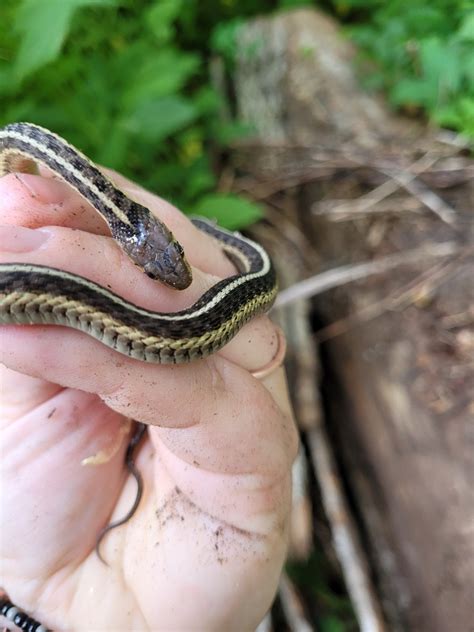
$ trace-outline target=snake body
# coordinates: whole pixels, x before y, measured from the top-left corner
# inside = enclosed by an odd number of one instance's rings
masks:
[[[203,219],[192,219],[195,226],[215,239],[240,272],[217,283],[187,309],[173,313],[157,313],[133,304],[94,282],[77,275],[50,267],[16,262],[0,264],[0,324],[43,324],[68,326],[84,332],[117,351],[138,360],[164,364],[187,362],[203,358],[219,350],[254,316],[267,310],[273,302],[277,291],[276,277],[270,258],[262,247],[239,234],[227,231]],[[43,164],[82,195],[108,223],[112,236],[132,260],[149,276],[177,289],[185,289],[192,280],[191,269],[180,246],[169,229],[146,208],[126,196],[85,156],[59,136],[41,127],[28,123],[14,123],[0,130],[0,176],[13,171],[34,172],[36,163]]]

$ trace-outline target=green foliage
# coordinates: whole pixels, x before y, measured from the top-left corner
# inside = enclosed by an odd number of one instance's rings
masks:
[[[409,0],[393,0],[389,3],[382,0],[332,0],[336,10],[344,15],[344,19],[350,24],[349,31],[362,50],[377,64],[377,70],[371,74],[367,84],[387,92],[393,105],[414,112],[424,110],[436,123],[452,128],[470,136],[474,135],[473,111],[474,107],[474,5],[470,2],[459,0]]]
[[[311,1],[313,0],[279,0],[279,8],[284,9],[291,9],[303,7],[312,5],[315,3]]]
[[[340,583],[339,570],[320,553],[320,549],[317,545],[307,562],[292,562],[287,565],[287,571],[305,598],[304,602],[311,608],[310,619],[318,622],[318,629],[322,632],[356,632],[358,628],[350,601],[346,595],[344,587]]]
[[[216,219],[218,223],[231,229],[237,229],[242,225],[250,224],[256,221],[262,217],[262,212],[257,205],[235,195],[229,194],[209,194],[202,198],[194,208],[193,213],[206,217]]]
[[[230,68],[235,60],[239,31],[246,18],[261,12],[318,4],[313,0],[106,0],[0,0],[0,124],[25,119],[50,127],[70,140],[98,162],[121,171],[186,210],[214,216],[229,226],[239,228],[261,216],[258,206],[214,193],[217,184],[212,162],[216,150],[251,131],[237,121],[231,122],[220,116],[223,106],[208,79],[208,60],[214,53],[222,56]],[[341,17],[364,52],[376,61],[378,70],[370,73],[368,85],[387,91],[394,106],[427,111],[435,122],[474,136],[474,10],[465,0],[321,0]]]
[[[214,194],[216,179],[211,163],[210,149],[245,134],[245,128],[237,123],[220,123],[220,99],[210,85],[207,70],[208,57],[213,53],[209,46],[213,32],[223,19],[226,25],[237,14],[238,22],[256,11],[249,0],[245,0],[236,8],[231,0],[211,0],[203,4],[195,0],[2,0],[0,7],[0,126],[12,121],[27,120],[49,127],[72,142],[99,163],[117,169],[186,210],[215,218],[230,228],[241,228],[261,216],[261,208],[242,198]],[[225,30],[219,45],[235,50],[229,29],[226,37]]]
[[[84,6],[113,4],[113,0],[41,0],[25,0],[19,6],[15,16],[14,28],[21,36],[21,42],[15,62],[12,75],[16,83],[20,81],[37,69],[56,58],[67,35],[72,17],[76,10]]]
[[[223,57],[230,66],[234,63],[237,51],[237,43],[240,29],[245,22],[240,16],[217,25],[212,35],[212,40],[211,40],[213,49]]]

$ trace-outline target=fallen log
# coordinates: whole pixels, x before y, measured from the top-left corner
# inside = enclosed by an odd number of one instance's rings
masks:
[[[232,188],[266,204],[269,224],[258,227],[258,235],[272,249],[276,231],[287,248],[273,248],[281,270],[293,269],[285,285],[315,275],[312,298],[298,286],[290,300],[301,306],[287,321],[290,383],[306,444],[323,417],[322,434],[329,437],[328,447],[335,456],[348,517],[356,527],[355,542],[366,559],[357,561],[367,586],[362,599],[372,601],[366,618],[346,567],[345,573],[362,630],[381,630],[387,622],[390,629],[423,632],[468,631],[473,621],[474,570],[472,521],[474,516],[472,431],[468,426],[474,415],[474,283],[473,165],[461,139],[392,114],[381,99],[363,92],[354,72],[355,50],[331,19],[313,10],[298,10],[252,21],[240,30],[238,55],[232,80],[238,118],[253,127],[255,135],[236,144],[232,156]],[[330,286],[318,285],[318,274],[343,266],[347,272]],[[303,328],[320,346],[320,358],[308,358],[312,348],[300,340]],[[365,273],[354,276],[354,267],[366,263]],[[329,491],[319,475],[322,497]],[[282,308],[276,310],[285,325]]]

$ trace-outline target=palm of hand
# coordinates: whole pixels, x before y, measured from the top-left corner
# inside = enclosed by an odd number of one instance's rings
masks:
[[[281,370],[264,387],[244,370],[262,358],[261,350],[239,357],[241,350],[237,345],[197,366],[165,367],[144,365],[119,356],[79,333],[55,328],[6,327],[0,330],[3,368],[2,498],[1,517],[2,584],[12,599],[54,629],[111,630],[253,629],[271,602],[284,556],[290,493],[290,468],[296,441]],[[144,478],[145,492],[138,510],[130,521],[107,535],[101,550],[110,567],[102,565],[94,551],[97,534],[107,521],[123,517],[132,503],[137,488],[124,469],[124,454],[129,435],[128,415],[151,424],[148,437],[138,451],[136,462]],[[95,241],[107,239],[90,234],[87,225],[79,237],[80,248],[94,251]],[[79,239],[75,231],[51,228],[52,240],[68,242]],[[274,334],[268,322],[264,318],[255,326],[263,346]],[[5,202],[15,225],[29,225],[18,219],[15,192]],[[49,208],[39,206],[37,226],[47,225]],[[51,255],[47,248],[37,252],[35,261],[50,265]],[[104,463],[83,464],[85,458],[105,454]],[[103,251],[115,246],[101,241]],[[57,267],[68,269],[67,257]],[[132,269],[130,287],[137,283]],[[1,260],[13,260],[9,251]]]

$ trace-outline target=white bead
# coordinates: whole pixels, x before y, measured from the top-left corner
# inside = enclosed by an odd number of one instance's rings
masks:
[[[13,606],[7,612],[5,616],[6,616],[6,618],[12,621],[13,621],[14,618],[18,613],[19,612],[18,608],[17,608]]]

